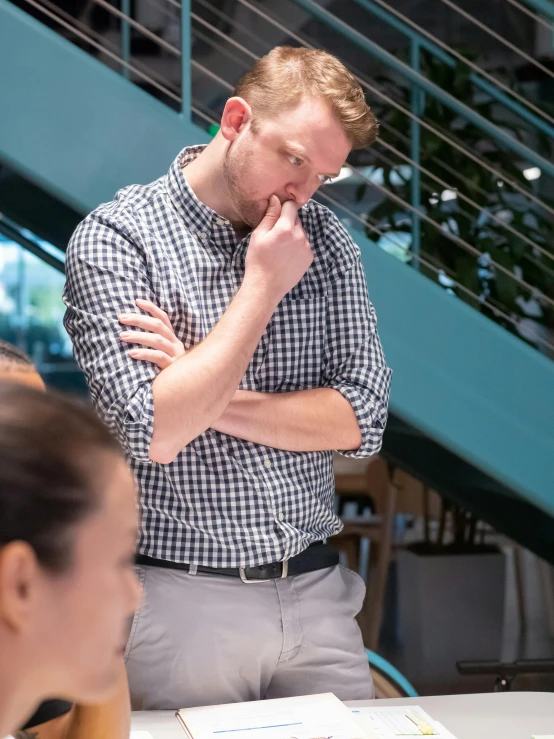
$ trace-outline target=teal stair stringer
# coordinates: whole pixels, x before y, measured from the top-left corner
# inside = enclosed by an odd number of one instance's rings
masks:
[[[379,328],[389,364],[394,369],[391,402],[393,414],[486,474],[527,503],[554,516],[554,363],[393,257],[378,249],[372,242],[357,232],[352,235],[361,247],[371,298],[377,309]],[[0,125],[0,160],[81,213],[112,197],[118,188],[134,182],[147,183],[163,174],[181,147],[208,141],[208,135],[182,115],[171,110],[6,1],[0,0],[0,99],[3,113]],[[421,465],[433,465],[433,459],[426,458]]]
[[[200,144],[209,140],[208,134],[192,124],[186,116],[171,109],[5,0],[0,0],[0,104],[2,111],[0,122],[0,160],[12,169],[57,197],[76,210],[85,213],[101,202],[111,199],[118,188],[131,183],[152,181],[165,172],[178,151],[192,141]]]
[[[380,332],[389,365],[393,368],[391,411],[399,417],[545,512],[554,515],[554,363],[520,340],[423,276],[374,246],[368,239],[352,234],[361,248],[371,299],[376,308]],[[422,460],[422,466],[433,464],[433,459]]]

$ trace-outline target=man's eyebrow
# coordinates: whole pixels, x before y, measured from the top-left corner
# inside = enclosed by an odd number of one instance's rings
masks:
[[[311,164],[311,160],[303,148],[293,142],[287,142],[286,147],[292,153],[298,156],[307,162]],[[319,173],[329,177],[334,178],[339,176],[340,172],[335,173]]]
[[[289,149],[292,153],[296,154],[307,162],[312,163],[309,157],[303,148],[299,145],[292,142],[286,142],[285,148]]]

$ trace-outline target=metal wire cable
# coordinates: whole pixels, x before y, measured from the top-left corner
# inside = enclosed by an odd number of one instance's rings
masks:
[[[191,12],[191,18],[208,28],[241,51],[251,59],[255,61],[259,60],[260,57],[255,54],[239,43],[196,14]]]
[[[494,221],[499,225],[538,251],[545,256],[554,261],[554,254],[540,246],[524,234],[505,222],[493,213],[487,211],[487,217]],[[442,186],[446,190],[452,189],[448,183],[421,165],[416,163],[411,159],[393,146],[383,141],[378,142],[384,144],[386,148],[423,173]],[[480,205],[460,191],[453,189],[459,199],[464,201],[479,211],[483,211],[484,206]],[[384,156],[374,148],[375,153],[380,157]],[[389,165],[395,166],[397,164],[388,159]],[[432,188],[427,187],[428,191],[432,191]]]
[[[209,37],[208,35],[197,28],[191,26],[191,32],[193,36],[204,41],[212,49],[218,50],[223,55],[241,67],[248,67],[249,63],[242,60],[230,50],[226,48],[220,43]]]
[[[179,58],[182,56],[181,50],[171,44],[161,37],[157,35],[141,24],[115,7],[105,0],[92,0],[113,15],[126,22],[132,27],[140,31],[143,35],[152,40],[160,46]]]
[[[442,273],[447,275],[453,282],[453,287],[463,292],[468,296],[476,300],[482,305],[486,306],[498,317],[500,317],[512,324],[517,332],[518,321],[485,298],[473,292],[468,288],[457,281],[447,268],[441,265],[437,267],[423,257],[412,252],[409,252],[411,258],[418,263],[423,265],[433,272],[438,276]],[[365,230],[370,226],[372,231],[394,243],[394,233],[381,230],[378,226],[378,222],[370,217],[365,221],[356,214],[351,211],[343,202],[333,198],[320,190],[319,195],[345,212],[351,217],[361,223]],[[541,344],[554,352],[554,345],[541,337],[535,337],[534,343]],[[405,249],[404,245],[397,241],[396,244]]]
[[[554,254],[544,249],[527,237],[504,222],[493,213],[486,211],[486,216],[498,223],[499,226],[506,229],[535,249],[539,250],[545,256],[554,261]],[[554,271],[548,267],[535,260],[525,251],[522,257],[527,257],[543,270],[554,277]],[[396,168],[396,163],[381,152],[375,151],[377,158],[387,164],[392,168]],[[475,203],[461,193],[454,190],[458,199],[463,199],[474,205],[481,213],[484,208]],[[475,214],[469,212],[458,206],[457,213],[471,220],[475,220]],[[421,183],[421,188],[432,195],[437,192],[429,184]],[[397,174],[401,177],[400,173]]]
[[[130,69],[148,81],[162,91],[180,102],[179,97],[172,94],[171,91],[156,83],[156,81],[143,74],[131,65],[126,63],[101,45],[94,42],[92,38],[80,32],[76,27],[75,21],[73,24],[66,23],[60,16],[49,12],[42,6],[34,0],[25,0],[58,22],[63,26],[74,32],[79,36],[89,43],[115,59],[119,63],[123,64]],[[387,189],[377,184],[360,174],[361,177],[369,184],[380,190],[390,198],[394,200],[410,210],[418,213],[420,217],[427,221],[440,230],[443,235],[477,256],[483,253],[463,240],[451,233],[443,230],[437,222],[422,213]],[[231,85],[192,59],[191,64],[229,90],[233,89]],[[537,290],[524,281],[516,277],[504,267],[492,261],[492,265],[513,279],[519,284],[529,290],[534,291]],[[216,120],[207,115],[194,106],[193,112],[211,123],[216,123]],[[135,22],[133,25],[141,30],[147,31],[156,41],[160,41],[159,37],[149,31],[139,24]],[[119,12],[114,13],[126,19],[131,20],[126,16]],[[541,296],[546,300],[554,305],[554,302],[545,296]],[[181,52],[167,43],[180,56]],[[105,0],[94,0],[102,5]],[[535,247],[539,246],[530,242]],[[472,297],[478,297],[471,293]]]
[[[82,32],[77,28],[49,10],[35,0],[26,0],[24,1],[36,8],[68,30],[72,31],[76,35],[114,60],[127,68],[171,98],[178,102],[181,102],[181,97],[176,95],[169,89],[159,83],[153,78],[122,59],[105,47],[94,40],[94,39]]]
[[[501,170],[497,170],[487,162],[481,159],[479,155],[474,153],[463,144],[457,142],[439,129],[429,125],[425,120],[415,115],[387,95],[379,88],[371,83],[359,70],[351,66],[350,68],[358,82],[367,89],[373,92],[412,119],[416,121],[433,133],[481,166],[511,186],[523,196],[527,197],[554,216],[554,209],[550,207],[532,193],[525,189]],[[289,30],[274,17],[266,11],[260,10],[245,0],[238,0],[243,4],[271,24],[286,32],[300,44],[309,48],[317,48],[317,43],[307,35],[300,35]],[[468,185],[468,181],[456,170],[451,168],[445,163],[434,158],[444,169]],[[382,120],[381,128],[390,130],[406,142],[410,141],[402,133]],[[481,189],[483,195],[488,193]]]
[[[398,196],[387,188],[374,182],[365,176],[362,172],[358,171],[358,176],[373,187],[404,208],[419,216],[419,218],[426,221],[448,239],[478,258],[484,253],[455,234],[442,228],[440,224],[426,214]],[[513,274],[510,270],[491,259],[490,264],[522,287],[533,294],[540,293],[541,298],[554,307],[554,300],[541,292],[535,287]]]
[[[524,96],[514,90],[481,67],[470,60],[453,48],[413,21],[407,16],[394,8],[384,0],[372,0],[410,26],[455,57],[464,63],[476,72],[484,77],[542,117],[550,123],[554,125],[554,118],[530,101]]]
[[[517,8],[522,12],[526,14],[534,20],[539,23],[545,26],[548,30],[552,31],[552,23],[547,20],[539,15],[535,13],[525,6],[516,0],[503,0],[506,2]]]
[[[499,34],[488,27],[468,12],[459,7],[456,3],[451,0],[439,0],[452,9],[495,39],[532,65],[539,69],[548,76],[554,79],[554,73],[531,56],[507,40]]]
[[[197,69],[212,79],[231,92],[235,89],[233,86],[211,71],[196,61],[191,59],[191,66]]]
[[[102,48],[102,53],[110,51],[120,55],[120,45],[113,42],[88,26],[84,22],[79,19],[75,18],[49,0],[41,0],[41,3],[67,21],[74,27],[74,30],[81,29],[87,36],[90,43],[91,38],[96,39]],[[177,88],[170,86],[164,79],[160,79],[155,71],[150,69],[143,63],[135,59],[133,62],[133,70],[138,70],[150,74],[154,80],[160,83],[161,87],[159,89],[165,93],[167,92],[166,85],[177,97],[179,93]],[[120,63],[122,58],[118,56]],[[97,44],[94,45],[98,48]]]
[[[234,27],[261,47],[265,46],[256,35],[252,31],[242,24],[237,21],[232,17],[218,9],[206,0],[195,0],[195,2],[200,4],[215,14],[222,19],[235,26]],[[155,2],[155,0],[150,0],[150,2]]]
[[[397,109],[411,119],[415,121],[469,158],[476,163],[489,171],[501,180],[554,216],[554,209],[549,206],[532,193],[525,189],[505,173],[497,169],[465,146],[456,142],[429,123],[398,103],[379,88],[358,74],[354,74],[355,79],[366,89],[372,92],[386,102]],[[254,6],[247,0],[236,0],[287,34],[302,45],[313,49],[318,47],[303,39],[297,34],[291,31],[265,11],[262,11]]]

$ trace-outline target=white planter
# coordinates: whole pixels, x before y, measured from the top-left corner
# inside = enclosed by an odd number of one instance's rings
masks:
[[[404,667],[407,677],[419,686],[443,693],[459,691],[461,680],[456,668],[456,660],[501,659],[504,611],[506,561],[503,552],[471,554],[457,554],[423,555],[404,550],[398,553],[398,598],[399,616],[405,660]]]

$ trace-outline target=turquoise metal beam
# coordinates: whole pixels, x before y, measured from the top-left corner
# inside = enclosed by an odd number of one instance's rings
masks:
[[[551,0],[523,0],[524,3],[537,12],[542,14],[550,20],[554,21],[554,2]]]
[[[2,112],[0,131],[0,160],[15,171],[79,212],[88,212],[104,201],[111,200],[118,189],[131,183],[146,183],[163,175],[180,149],[190,143],[205,144],[211,139],[206,132],[190,123],[190,114],[183,115],[171,109],[38,21],[6,0],[0,0],[0,69],[10,73],[0,73],[0,97]]]
[[[181,112],[187,121],[191,121],[191,107],[192,103],[191,80],[191,17],[190,0],[182,0],[181,5],[181,108]]]
[[[4,219],[0,217],[0,234],[18,244],[23,248],[59,272],[65,274],[65,265],[63,261],[44,249],[37,243],[27,238],[15,227]],[[2,245],[0,241],[0,249]]]
[[[361,232],[351,228],[351,235],[360,248],[369,286],[369,296],[375,306],[379,322],[378,326],[388,363],[393,369],[390,409],[393,413],[550,514],[554,515],[554,428],[551,418],[554,405],[554,363],[510,333],[424,276],[378,248]]]
[[[131,53],[131,31],[129,22],[123,18],[121,20],[121,52],[122,60],[128,64],[129,64]],[[130,17],[131,5],[131,0],[121,0],[121,11],[125,16]],[[128,66],[124,64],[122,67],[122,75],[129,80],[130,74],[130,70]]]
[[[353,231],[353,238],[359,243],[389,365],[395,368],[390,405],[393,412],[550,514],[554,514],[554,428],[551,410],[554,405],[554,364],[488,319],[374,245],[362,233]],[[0,128],[0,159],[62,199],[88,211],[102,201],[111,199],[116,189],[133,182],[148,182],[164,173],[180,147],[209,141],[209,136],[181,115],[171,110],[5,0],[0,0],[0,69],[9,69],[9,75],[0,73],[0,97],[4,114]]]
[[[415,117],[410,120],[411,136],[411,157],[413,164],[411,174],[411,199],[414,210],[411,214],[412,228],[412,234],[411,251],[416,255],[420,255],[421,220],[419,216],[421,192],[420,147],[420,126],[418,118],[423,114],[421,100],[423,93],[418,85],[412,84],[411,95],[411,110]],[[413,69],[419,73],[420,67],[420,47],[417,40],[411,40],[411,64]],[[416,259],[413,265],[414,269],[419,270],[420,262]]]
[[[533,164],[549,175],[554,177],[554,163],[546,159],[464,104],[426,78],[418,74],[409,66],[335,16],[312,0],[293,0],[296,4],[309,11],[328,25],[338,31],[361,48],[386,65],[392,68],[411,83],[418,85],[427,93],[436,99],[495,139],[520,157],[526,162]]]
[[[354,2],[367,11],[385,22],[403,34],[413,42],[417,42],[421,48],[426,49],[438,59],[451,68],[456,68],[457,60],[440,47],[425,36],[390,12],[371,0],[354,0]],[[524,120],[550,137],[554,138],[554,127],[545,120],[533,113],[500,89],[477,73],[471,71],[469,78],[474,85]]]

